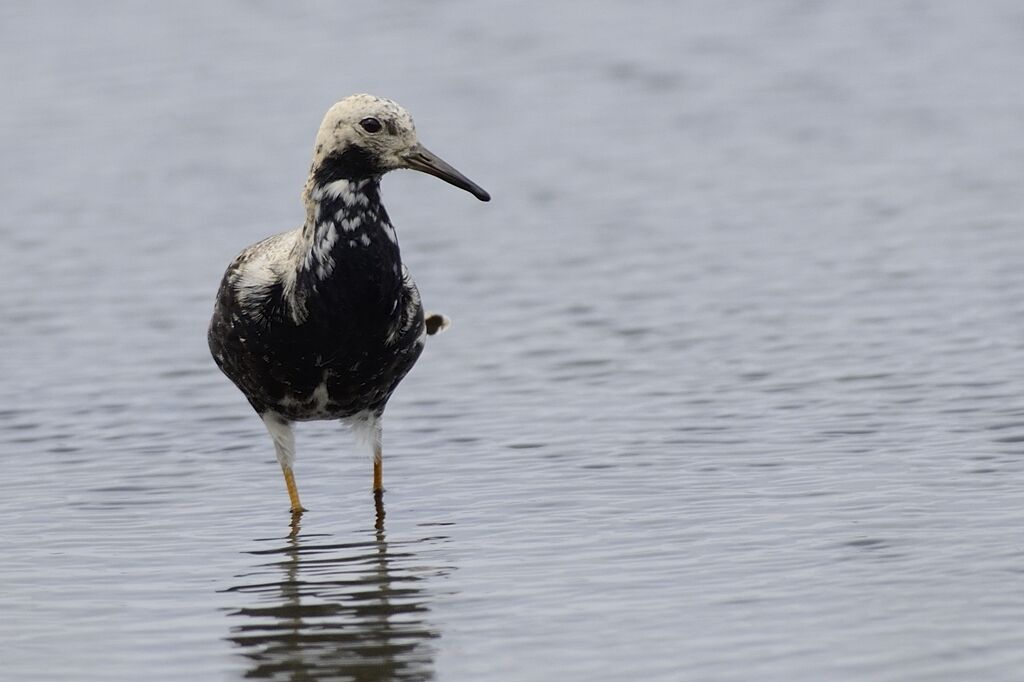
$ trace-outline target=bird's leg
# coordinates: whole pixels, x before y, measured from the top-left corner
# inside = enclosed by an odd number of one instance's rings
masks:
[[[375,497],[380,498],[384,490],[382,480],[382,429],[379,420],[374,420],[372,427],[373,431],[371,440],[373,449],[373,490]]]
[[[376,498],[383,494],[382,469],[382,431],[380,415],[370,411],[364,411],[354,416],[349,423],[358,442],[362,445],[369,447],[373,462],[373,485],[372,490]]]
[[[261,417],[274,442],[276,455],[281,466],[290,500],[292,514],[299,514],[306,511],[301,504],[294,478],[293,467],[295,456],[295,450],[294,435],[290,423],[278,415],[271,413],[264,413]]]
[[[385,514],[383,504],[382,463],[382,452],[379,428],[378,426],[378,434],[375,443],[374,449],[373,492],[376,514],[376,521],[375,526],[378,531],[382,530]]]
[[[348,419],[346,421],[360,447],[368,447],[372,456],[373,466],[373,482],[372,491],[376,500],[380,500],[384,490],[382,476],[382,437],[381,414],[368,410],[359,413]]]
[[[306,510],[302,507],[293,474],[292,468],[282,464],[282,468],[287,490],[289,495],[291,505],[290,509],[293,514],[300,514]]]

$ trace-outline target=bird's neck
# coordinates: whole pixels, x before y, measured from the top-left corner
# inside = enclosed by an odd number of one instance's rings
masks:
[[[344,289],[347,296],[364,296],[375,298],[388,295],[401,284],[401,259],[395,231],[380,200],[379,176],[361,178],[341,178],[310,184],[305,193],[307,214],[297,254],[298,286],[316,292]]]

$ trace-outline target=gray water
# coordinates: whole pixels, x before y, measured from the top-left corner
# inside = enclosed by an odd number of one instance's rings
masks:
[[[0,678],[12,680],[1018,680],[1024,667],[1024,192],[1024,9],[1016,2],[453,2],[437,3],[6,3],[0,10],[0,156],[0,377]],[[369,465],[341,426],[317,422],[299,429],[298,484],[309,511],[294,528],[270,441],[258,419],[208,357],[204,332],[222,270],[242,247],[303,219],[299,199],[319,118],[333,101],[358,90],[394,97],[414,113],[422,141],[495,195],[488,205],[427,176],[399,172],[384,179],[384,197],[428,308],[450,314],[455,325],[431,343],[390,404],[385,427],[385,520],[376,523]]]

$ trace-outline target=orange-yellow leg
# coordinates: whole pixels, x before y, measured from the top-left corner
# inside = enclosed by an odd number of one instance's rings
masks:
[[[302,507],[299,496],[292,469],[289,467],[282,466],[282,470],[284,475],[286,485],[290,500],[292,513],[301,513],[307,511]]]
[[[372,432],[373,464],[373,486],[372,491],[378,507],[378,520],[382,519],[381,504],[382,497],[384,490],[382,476],[382,461],[383,457],[382,448],[382,435],[379,415],[377,415],[370,420]]]

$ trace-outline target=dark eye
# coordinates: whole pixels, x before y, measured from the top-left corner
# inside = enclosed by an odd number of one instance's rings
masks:
[[[378,119],[371,117],[361,119],[360,125],[365,131],[372,134],[378,132],[383,128],[381,123]]]

